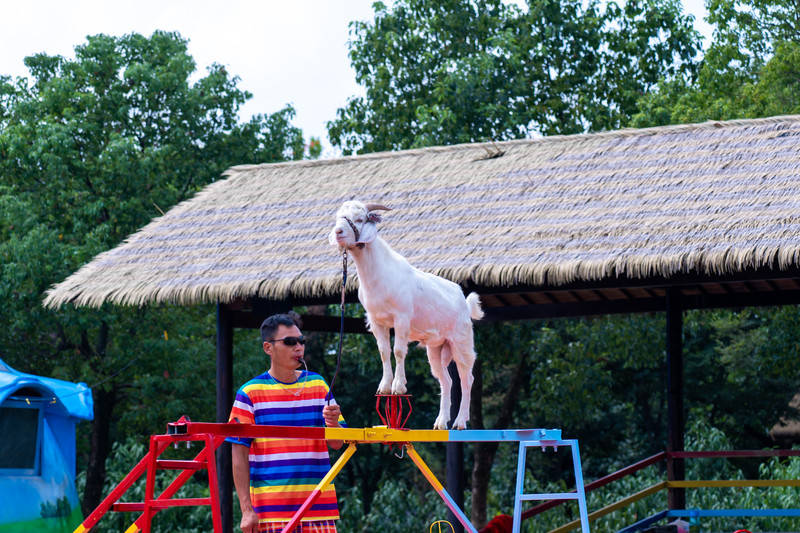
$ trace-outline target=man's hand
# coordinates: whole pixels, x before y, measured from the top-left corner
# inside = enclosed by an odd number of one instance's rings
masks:
[[[240,524],[240,527],[243,533],[258,533],[258,522],[259,522],[257,514],[253,510],[250,510],[243,512],[242,517]]]
[[[334,403],[330,405],[326,405],[323,409],[323,416],[327,427],[339,427],[339,423],[338,420],[341,413],[340,407]]]
[[[339,406],[334,404],[323,406],[323,415],[326,427],[341,427],[338,421],[341,411]],[[343,443],[343,440],[328,440],[327,443],[329,447],[336,450],[340,449]]]

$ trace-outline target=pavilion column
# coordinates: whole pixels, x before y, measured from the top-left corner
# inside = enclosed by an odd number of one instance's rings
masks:
[[[463,509],[465,483],[464,466],[464,442],[446,442],[446,490],[459,508]],[[461,398],[460,380],[455,362],[451,362],[448,371],[452,380],[451,395],[450,424],[452,424],[458,414]],[[464,533],[464,527],[452,511],[448,511],[448,521],[453,525],[454,533]]]
[[[232,357],[233,341],[233,326],[231,318],[231,312],[225,304],[217,303],[217,343],[216,376],[217,382],[216,399],[217,421],[222,423],[227,422],[229,414],[233,401],[233,361]],[[218,448],[216,455],[220,497],[220,505],[223,533],[233,533],[233,487],[231,449],[229,443],[224,443]]]
[[[685,425],[684,402],[684,369],[682,345],[682,313],[683,309],[680,290],[676,288],[668,288],[666,294],[666,320],[667,378],[668,430],[666,451],[668,455],[667,460],[667,481],[685,480],[685,467],[684,460],[671,458],[668,453],[684,451],[684,433]],[[685,489],[679,488],[669,488],[668,493],[668,509],[685,509],[686,505]]]

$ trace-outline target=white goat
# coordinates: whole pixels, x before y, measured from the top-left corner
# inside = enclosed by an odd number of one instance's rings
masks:
[[[355,263],[359,279],[359,299],[366,311],[368,326],[375,336],[383,365],[383,374],[378,389],[379,394],[405,394],[407,389],[404,364],[409,342],[417,341],[425,346],[432,373],[439,381],[441,389],[440,410],[434,425],[434,429],[447,429],[450,412],[450,398],[451,380],[447,368],[451,361],[455,359],[461,384],[462,398],[453,428],[464,429],[469,418],[470,393],[473,381],[472,370],[475,359],[471,319],[479,319],[483,317],[478,295],[474,292],[465,298],[458,285],[435,275],[423,272],[410,265],[406,259],[394,251],[377,233],[377,224],[382,218],[376,211],[390,209],[379,205],[348,201],[337,211],[335,224],[329,236],[330,243],[348,251]],[[395,329],[394,351],[396,370],[393,378],[390,349],[390,327]]]

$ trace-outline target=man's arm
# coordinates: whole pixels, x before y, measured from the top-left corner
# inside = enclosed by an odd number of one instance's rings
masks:
[[[323,409],[323,416],[327,427],[340,427],[338,420],[341,412],[340,407],[336,404],[325,405]],[[330,448],[337,450],[343,446],[343,440],[328,440],[327,443]]]
[[[249,450],[248,446],[232,443],[231,445],[233,478],[242,513],[242,517],[240,525],[243,533],[257,533],[258,527],[258,517],[253,508],[250,496]]]

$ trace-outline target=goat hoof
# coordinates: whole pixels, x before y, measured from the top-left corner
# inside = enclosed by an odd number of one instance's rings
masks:
[[[434,425],[433,429],[440,430],[447,430],[447,421],[440,418],[437,418],[434,424]]]
[[[397,383],[399,384],[393,384],[392,387],[392,394],[406,394],[407,390],[405,384],[401,384]]]
[[[457,418],[454,422],[453,426],[455,430],[456,429],[461,430],[466,429],[466,420]]]

